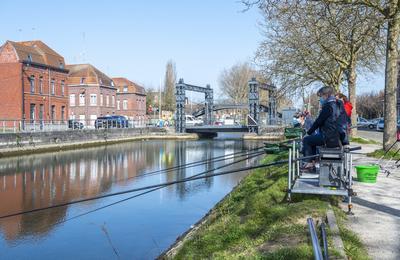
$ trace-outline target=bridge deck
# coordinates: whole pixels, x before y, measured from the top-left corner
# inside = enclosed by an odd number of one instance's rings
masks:
[[[228,132],[247,132],[249,131],[247,126],[243,126],[239,125],[240,126],[232,125],[215,126],[213,125],[205,125],[201,126],[194,126],[186,127],[186,132],[189,133],[209,133]]]

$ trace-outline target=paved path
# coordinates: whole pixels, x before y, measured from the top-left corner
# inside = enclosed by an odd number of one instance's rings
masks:
[[[355,215],[349,217],[349,226],[354,232],[358,234],[366,246],[369,254],[374,259],[400,259],[400,171],[387,177],[384,173],[379,173],[377,183],[373,184],[354,182],[354,189],[359,195],[352,200],[354,204],[353,209]],[[353,162],[354,165],[367,164],[377,162],[377,159],[367,157],[364,155],[354,155]],[[363,145],[362,153],[370,152],[380,147],[376,145]]]
[[[358,136],[364,138],[376,141],[380,143],[382,143],[383,137],[383,132],[372,130],[358,130],[357,133]]]

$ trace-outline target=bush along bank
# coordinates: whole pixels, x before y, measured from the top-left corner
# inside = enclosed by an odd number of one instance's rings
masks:
[[[289,205],[286,200],[287,178],[287,165],[282,165],[256,170],[249,175],[220,203],[211,212],[204,224],[200,226],[190,238],[183,240],[183,245],[169,258],[182,259],[200,259],[204,258],[223,259],[247,258],[278,259],[313,259],[313,253],[306,219],[311,216],[315,221],[324,218],[329,207],[329,203],[336,204],[336,200],[312,196],[306,196],[296,195]],[[344,240],[345,252],[351,251],[351,259],[362,259],[366,256],[364,248],[352,232],[348,240]],[[329,252],[331,259],[342,259],[332,244],[328,229]],[[286,158],[287,154],[270,155],[262,161],[265,163]],[[348,232],[345,228],[345,216],[341,216],[342,227],[339,231]]]

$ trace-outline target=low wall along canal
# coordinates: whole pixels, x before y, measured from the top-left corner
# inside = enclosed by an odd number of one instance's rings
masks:
[[[158,190],[88,214],[81,215],[105,205],[137,194],[126,194],[47,210],[39,212],[0,219],[0,241],[1,259],[51,259],[55,258],[78,259],[116,258],[129,259],[153,259],[173,244],[176,238],[187,230],[200,219],[219,201],[248,173],[242,172],[176,184]],[[144,174],[174,166],[221,156],[261,146],[261,142],[238,140],[196,140],[191,141],[163,140],[149,140],[123,143],[77,150],[38,154],[0,159],[0,197],[5,198],[0,205],[0,216],[66,202],[177,180],[236,161],[237,157],[222,160],[218,162],[209,161],[203,165],[149,175]],[[259,157],[255,157],[212,173],[257,164]]]

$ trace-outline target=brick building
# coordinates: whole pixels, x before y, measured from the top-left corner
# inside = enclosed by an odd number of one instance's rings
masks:
[[[68,65],[69,74],[67,83],[69,94],[69,105],[70,109],[69,118],[78,120],[87,125],[93,126],[97,117],[115,114],[116,108],[116,100],[117,90],[111,78],[110,78],[91,64],[78,64],[76,65]]]
[[[65,68],[64,58],[41,41],[32,41],[18,42],[8,41],[0,47],[0,120],[26,120],[24,123],[19,123],[21,127],[25,127],[25,124],[29,124],[39,122],[46,124],[51,122],[58,123],[65,120],[68,114],[68,91],[66,87],[68,72]],[[12,123],[10,121],[6,123],[8,127]]]
[[[113,78],[114,83],[117,88],[117,113],[126,116],[130,119],[135,120],[141,120],[145,118],[146,114],[146,94],[144,88],[133,82],[128,80],[129,79],[118,77],[120,78]]]

